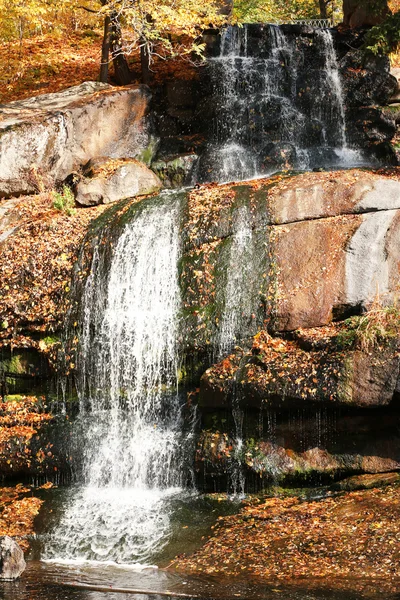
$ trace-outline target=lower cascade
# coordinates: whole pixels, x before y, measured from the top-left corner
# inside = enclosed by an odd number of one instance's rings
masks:
[[[179,211],[177,196],[173,195],[162,204],[147,203],[124,228],[113,249],[103,238],[94,251],[90,274],[86,282],[82,304],[81,360],[79,391],[80,401],[79,434],[82,457],[82,486],[73,489],[65,511],[47,543],[45,559],[113,561],[120,563],[145,562],[167,542],[169,530],[168,500],[183,490],[187,476],[185,469],[185,451],[190,443],[191,433],[185,433],[177,388],[178,359],[177,344],[180,302],[178,279],[179,239],[178,235]]]

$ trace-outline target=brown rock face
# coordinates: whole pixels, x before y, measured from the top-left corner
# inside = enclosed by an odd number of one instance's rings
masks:
[[[346,274],[346,249],[362,222],[362,217],[355,215],[349,215],[318,220],[304,221],[275,228],[274,253],[277,265],[278,293],[274,326],[277,330],[292,330],[302,327],[311,327],[332,321],[333,307],[343,302],[343,290]]]
[[[352,28],[375,25],[382,23],[385,18],[390,12],[387,1],[385,0],[380,0],[380,2],[373,2],[370,0],[343,0],[344,24]]]
[[[199,348],[220,346],[225,324],[227,296],[235,290],[231,312],[235,313],[236,343],[248,338],[264,327],[267,320],[269,331],[294,331],[300,328],[323,326],[367,308],[378,295],[382,304],[391,304],[397,293],[400,268],[400,181],[375,174],[355,170],[346,172],[307,174],[271,182],[201,188],[190,193],[184,230],[185,238],[181,277],[188,346]]]
[[[271,203],[271,219],[276,225],[272,230],[272,247],[271,254],[276,274],[276,299],[273,327],[278,330],[290,330],[327,324],[347,308],[367,305],[378,295],[385,301],[390,302],[397,288],[400,262],[399,244],[400,228],[400,185],[398,181],[371,178],[356,174],[353,180],[346,175],[338,175],[322,182],[307,183],[307,179],[302,177],[276,189]]]

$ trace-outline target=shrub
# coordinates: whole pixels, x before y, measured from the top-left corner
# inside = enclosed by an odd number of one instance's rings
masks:
[[[52,191],[53,204],[53,208],[66,213],[69,217],[75,213],[75,198],[70,186],[64,185],[61,192]]]

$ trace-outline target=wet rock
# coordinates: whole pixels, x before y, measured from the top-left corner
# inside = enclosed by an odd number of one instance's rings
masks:
[[[187,135],[169,135],[161,139],[160,146],[157,155],[156,160],[168,160],[178,155],[199,153],[200,149],[204,146],[204,138],[199,136]]]
[[[51,372],[49,362],[43,353],[35,349],[16,349],[12,352],[3,348],[0,355],[0,376],[3,376],[9,394],[19,394],[28,392],[37,384],[50,378]],[[41,343],[43,348],[47,348],[46,343],[42,341]]]
[[[13,102],[0,107],[0,136],[2,148],[0,163],[0,197],[34,192],[64,179],[70,173],[95,156],[109,155],[114,158],[135,157],[148,146],[149,138],[146,116],[150,95],[146,86],[129,86],[122,88],[114,88],[106,84],[88,82],[61,92],[48,94],[26,100]]]
[[[300,139],[300,142],[303,147],[309,148],[315,146],[322,145],[323,139],[323,129],[321,121],[317,119],[309,119],[305,124],[304,131]]]
[[[374,144],[370,146],[369,150],[373,158],[377,158],[381,165],[382,164],[388,166],[395,166],[400,165],[400,150],[397,144],[395,146],[395,138],[391,141],[394,143],[385,142]]]
[[[355,489],[366,489],[398,482],[400,477],[397,473],[386,474],[389,471],[400,468],[399,461],[385,457],[364,456],[356,451],[360,448],[354,448],[351,453],[330,452],[322,447],[311,447],[304,451],[295,450],[265,439],[244,439],[238,454],[236,439],[226,433],[213,433],[205,431],[201,434],[198,443],[195,467],[201,474],[202,483],[207,489],[220,488],[227,482],[240,461],[243,479],[247,480],[248,489],[256,491],[271,483],[280,484],[288,483],[297,484],[318,480],[328,481],[348,474],[364,472],[365,482],[356,482],[337,486],[338,489],[348,490]],[[396,447],[391,448],[393,452],[398,451],[399,443]]]
[[[262,165],[265,170],[288,170],[294,167],[296,163],[296,149],[293,144],[282,142],[268,145],[263,151],[261,155]]]
[[[0,539],[0,579],[9,580],[17,579],[25,569],[26,565],[23,552],[17,543],[9,536],[2,536]]]
[[[80,205],[89,206],[112,203],[123,199],[152,193],[158,191],[162,186],[161,180],[147,166],[133,159],[101,159],[88,163],[84,170],[85,176],[75,185],[75,192],[76,200]]]
[[[372,144],[389,141],[393,138],[396,133],[396,125],[393,117],[382,109],[369,107],[367,108],[351,109],[348,114],[348,135],[351,142],[357,145],[361,145],[368,148]]]
[[[345,97],[345,103],[346,107],[366,106],[385,104],[397,89],[397,80],[390,71],[390,62],[388,57],[373,56],[358,49],[348,51],[340,62],[340,69],[342,78]]]
[[[152,163],[152,169],[160,179],[166,188],[177,188],[190,184],[193,173],[194,167],[199,157],[195,154],[187,154],[185,155],[179,155],[176,157],[170,159],[158,160]]]
[[[257,156],[253,151],[248,148],[234,143],[207,148],[200,156],[196,169],[196,178],[199,183],[211,182],[240,180],[246,177],[248,173],[256,174],[258,165]]]
[[[393,95],[397,88],[397,84],[396,80],[390,73],[368,70],[362,70],[355,73],[350,69],[346,71],[342,71],[343,76],[344,88],[346,98],[345,102],[348,107],[377,105],[384,105]]]

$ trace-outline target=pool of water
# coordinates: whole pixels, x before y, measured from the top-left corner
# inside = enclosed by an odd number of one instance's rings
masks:
[[[336,581],[314,580],[266,582],[235,578],[225,579],[207,576],[187,576],[169,571],[166,567],[177,554],[194,552],[211,532],[211,528],[219,516],[235,513],[240,507],[240,502],[233,502],[224,496],[203,497],[196,494],[185,494],[173,499],[170,506],[170,530],[167,543],[151,557],[151,564],[119,564],[84,560],[78,557],[74,560],[59,556],[49,561],[43,561],[47,540],[70,498],[71,488],[61,488],[37,492],[46,500],[36,525],[36,534],[27,557],[27,569],[17,582],[0,582],[0,599],[9,600],[126,600],[139,597],[143,600],[170,598],[180,598],[234,600],[240,598],[245,600],[356,600],[367,598],[371,600],[400,600],[399,587],[393,582],[384,581],[358,580]]]

